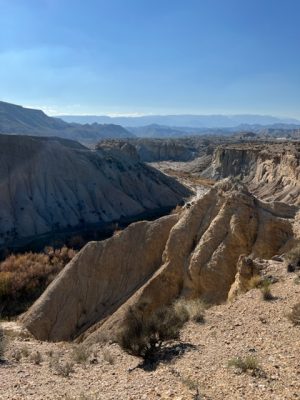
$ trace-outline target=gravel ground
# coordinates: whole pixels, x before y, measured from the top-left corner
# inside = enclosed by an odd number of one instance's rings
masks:
[[[259,289],[254,289],[239,297],[235,302],[212,307],[206,313],[204,324],[189,323],[182,332],[180,341],[169,345],[168,354],[174,355],[168,361],[163,360],[157,365],[147,369],[141,367],[139,359],[126,354],[115,344],[103,346],[96,345],[88,350],[89,356],[86,362],[74,362],[74,345],[69,343],[42,343],[24,335],[13,322],[6,324],[5,331],[10,330],[6,361],[0,364],[0,399],[7,400],[35,399],[128,400],[152,399],[195,400],[242,400],[285,400],[300,399],[300,326],[293,326],[286,316],[294,304],[300,301],[300,286],[295,283],[295,274],[288,274],[284,269],[282,263],[273,261],[268,267],[267,272],[279,280],[271,286],[274,300],[268,301],[263,300]],[[254,371],[243,372],[227,365],[231,358],[254,356],[260,368]],[[74,364],[70,372],[65,364],[68,360]],[[62,376],[62,370],[60,366],[64,366],[64,373],[69,372],[68,377]]]

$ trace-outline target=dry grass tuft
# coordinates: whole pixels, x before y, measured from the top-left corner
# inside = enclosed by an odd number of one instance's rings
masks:
[[[72,354],[71,356],[73,361],[78,364],[84,364],[87,362],[89,357],[90,357],[91,351],[88,347],[82,344],[81,344],[73,346]]]
[[[40,365],[43,360],[41,353],[38,351],[34,351],[36,352],[31,353],[30,357],[30,361],[36,365]]]
[[[260,275],[253,275],[250,280],[249,279],[248,286],[249,290],[256,288],[258,288],[260,285],[262,281],[262,279]]]
[[[287,272],[293,272],[300,269],[300,244],[298,244],[292,249],[284,255],[284,258],[287,264]]]
[[[60,376],[62,376],[66,378],[69,377],[70,374],[74,372],[74,363],[68,361],[62,362],[60,362],[58,354],[53,354],[51,357],[50,361],[49,366],[54,372],[56,374]]]
[[[185,299],[179,299],[174,303],[174,307],[176,314],[180,316],[182,318],[187,320],[191,320],[198,323],[202,323],[204,322],[204,318],[205,310],[208,306],[200,299],[187,300]]]
[[[0,362],[4,360],[7,348],[7,339],[3,329],[0,326]]]
[[[248,356],[244,358],[238,357],[231,359],[227,362],[229,367],[233,367],[245,373],[249,370],[253,371],[261,369],[257,360],[254,356]]]
[[[107,362],[112,365],[115,363],[115,359],[111,352],[107,349],[103,349],[102,356],[103,356],[103,360]]]
[[[272,293],[271,292],[271,287],[270,289],[271,283],[269,280],[266,279],[261,282],[261,287],[260,287],[262,295],[263,300],[268,301],[270,301],[274,299],[274,297]]]
[[[300,325],[300,302],[294,305],[290,314],[288,314],[288,317],[293,324],[296,325]]]

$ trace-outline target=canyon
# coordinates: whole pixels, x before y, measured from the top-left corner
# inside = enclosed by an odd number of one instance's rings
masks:
[[[92,151],[77,142],[64,139],[9,135],[0,135],[0,247],[21,247],[46,235],[50,237],[64,231],[80,231],[93,226],[100,230],[114,224],[162,213],[174,207],[191,194],[189,190],[173,179],[139,161],[137,157],[131,157],[126,150],[130,145],[122,149]]]

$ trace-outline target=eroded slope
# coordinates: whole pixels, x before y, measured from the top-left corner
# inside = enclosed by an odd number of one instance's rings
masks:
[[[123,152],[95,151],[89,150],[75,142],[67,140],[18,136],[0,135],[0,246],[11,246],[25,242],[43,235],[75,228],[79,230],[94,224],[101,227],[112,221],[116,221],[161,209],[173,207],[191,192],[172,179]]]

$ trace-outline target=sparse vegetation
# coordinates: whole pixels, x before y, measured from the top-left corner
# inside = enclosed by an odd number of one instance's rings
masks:
[[[194,391],[198,391],[198,386],[199,386],[197,382],[192,379],[188,377],[181,377],[181,381],[189,390]]]
[[[260,286],[262,279],[260,275],[253,275],[250,280],[249,279],[248,286],[249,290],[256,288],[258,288]]]
[[[288,317],[293,324],[296,325],[300,325],[300,302],[296,304],[295,304],[292,309],[291,313],[288,314]]]
[[[86,346],[82,344],[78,344],[80,345],[75,345],[73,348],[72,355],[72,359],[75,363],[79,364],[83,364],[87,362],[88,358],[89,358],[91,353],[90,349]]]
[[[21,351],[22,357],[26,357],[25,358],[29,357],[29,356],[31,353],[29,349],[27,349],[29,348],[25,346],[23,347],[22,347],[20,351]]]
[[[36,352],[31,353],[30,357],[30,361],[34,363],[36,365],[40,365],[43,360],[41,353],[38,351],[34,351]]]
[[[231,359],[227,362],[229,367],[233,367],[240,370],[240,371],[244,373],[248,371],[248,370],[255,371],[260,370],[260,367],[257,359],[253,356],[247,356],[244,358],[238,357]]]
[[[188,320],[200,323],[204,322],[204,315],[206,304],[200,299],[194,299],[190,300],[182,299],[178,299],[173,305],[159,309],[148,316],[145,316],[136,309],[131,308],[128,312],[125,325],[118,335],[118,343],[123,349],[130,354],[147,359],[151,358],[156,352],[160,350],[164,343],[170,340],[174,340],[178,338],[181,329]]]
[[[17,362],[19,362],[22,358],[22,353],[20,349],[13,349],[12,353],[11,354],[12,359],[16,361]]]
[[[115,360],[112,354],[108,349],[104,349],[102,353],[104,361],[105,361],[112,365],[115,363]]]
[[[272,279],[267,277],[264,278],[259,275],[255,275],[249,280],[248,285],[249,290],[256,288],[260,288],[263,300],[268,301],[273,300],[274,298],[273,294],[271,292],[271,284],[276,281],[274,278],[273,282]]]
[[[273,294],[271,292],[271,282],[268,280],[266,279],[261,282],[261,286],[260,287],[263,299],[263,300],[268,301],[273,300],[274,298]]]
[[[149,316],[145,316],[136,309],[130,308],[127,315],[126,321],[123,328],[119,333],[118,342],[122,349],[132,355],[141,357],[147,360],[153,358],[156,352],[160,350],[164,342],[175,339],[179,337],[180,330],[188,319],[186,315],[181,316],[176,313],[175,308],[171,306],[158,309]]]
[[[294,282],[296,285],[300,285],[300,274],[299,274],[294,278]]]
[[[69,261],[73,258],[76,253],[73,249],[65,247],[55,250],[49,246],[41,253],[30,253],[10,255],[7,259],[0,263],[0,314],[4,317],[10,317],[24,312],[29,305],[43,292],[48,285]]]
[[[284,257],[287,264],[287,272],[295,272],[295,271],[300,269],[300,244],[298,244],[288,252],[286,253]]]
[[[204,315],[206,307],[207,307],[205,303],[200,299],[187,300],[185,299],[178,299],[174,304],[175,313],[185,319],[189,319],[195,322],[200,323],[204,322]]]
[[[4,360],[5,355],[7,348],[7,339],[5,335],[4,331],[0,325],[0,362]]]
[[[59,361],[59,359],[58,355],[56,355],[50,359],[50,367],[56,374],[67,378],[73,371],[74,373],[74,365],[73,363],[68,361],[62,362]]]

